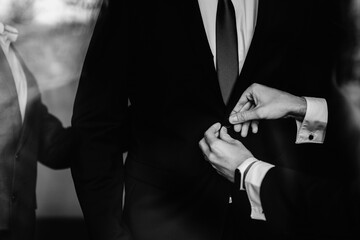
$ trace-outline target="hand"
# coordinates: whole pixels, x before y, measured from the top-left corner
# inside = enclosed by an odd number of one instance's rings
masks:
[[[258,120],[263,119],[277,119],[287,117],[293,117],[301,121],[305,117],[307,105],[305,98],[292,95],[286,92],[255,83],[250,86],[242,95],[233,110],[229,118],[230,123],[234,124],[234,129],[237,133],[241,131],[241,136],[246,137],[248,133],[249,127],[251,125],[254,134],[258,131]]]
[[[237,167],[241,165],[242,162],[253,156],[250,151],[247,150],[241,142],[232,138],[227,132],[226,127],[221,127],[220,122],[213,125],[205,132],[204,137],[199,143],[199,145],[205,157],[217,171],[221,175],[229,180],[229,181],[234,182],[234,173]]]

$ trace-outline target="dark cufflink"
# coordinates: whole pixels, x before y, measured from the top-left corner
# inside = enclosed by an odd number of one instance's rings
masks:
[[[314,139],[314,135],[312,134],[310,134],[308,138],[309,140],[313,140]]]

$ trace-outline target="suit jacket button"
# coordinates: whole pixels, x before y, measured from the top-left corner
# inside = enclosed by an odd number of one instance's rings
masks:
[[[19,153],[15,154],[15,160],[19,160],[19,154],[17,154]]]
[[[314,139],[314,135],[312,134],[310,134],[308,138],[310,139],[308,140],[313,140]]]

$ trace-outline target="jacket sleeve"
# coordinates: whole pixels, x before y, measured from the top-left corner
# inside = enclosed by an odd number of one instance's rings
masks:
[[[39,162],[50,168],[55,169],[61,169],[70,168],[72,162],[76,155],[76,149],[77,141],[74,133],[72,127],[64,128],[60,120],[48,112],[47,107],[39,100],[38,105],[39,113],[37,117],[40,121],[39,126]]]
[[[265,216],[270,227],[277,231],[288,234],[295,234],[305,236],[317,236],[321,238],[327,237],[333,239],[347,238],[352,239],[357,233],[357,226],[359,226],[359,217],[360,209],[358,205],[359,197],[359,186],[358,181],[349,182],[345,185],[341,184],[337,181],[310,176],[293,170],[279,167],[273,167],[265,177],[262,184],[260,194]]]
[[[360,144],[359,111],[358,107],[352,102],[351,97],[344,89],[352,84],[353,80],[358,79],[355,56],[358,51],[358,34],[360,30],[356,24],[356,16],[351,14],[351,10],[356,9],[351,5],[359,1],[327,1],[321,5],[329,9],[329,16],[325,20],[330,33],[328,40],[334,42],[333,55],[333,74],[330,84],[323,84],[321,91],[326,93],[324,97],[328,100],[329,118],[324,146],[336,153],[331,155],[322,155],[325,159],[322,170],[313,175],[308,174],[282,167],[275,167],[269,170],[261,185],[260,196],[266,219],[272,228],[284,232],[300,233],[306,236],[319,234],[319,238],[344,239],[355,239],[358,234],[356,229],[359,225],[360,209],[358,204],[360,187],[358,173],[358,164]],[[310,163],[307,169],[311,169],[311,165],[316,163]],[[310,155],[314,153],[310,151],[306,153]],[[333,170],[328,172],[328,168]]]
[[[108,3],[104,3],[97,21],[84,64],[74,105],[72,125],[80,142],[78,150],[78,156],[71,168],[77,194],[88,230],[91,239],[107,240],[118,239],[131,239],[127,227],[123,224],[122,207],[124,174],[123,163],[123,152],[127,151],[128,111],[128,99],[126,79],[126,31],[123,27],[124,12],[121,5],[123,1],[109,1]]]

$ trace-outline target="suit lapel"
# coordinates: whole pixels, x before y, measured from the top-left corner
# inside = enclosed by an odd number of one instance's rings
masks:
[[[27,99],[26,103],[25,114],[19,142],[17,151],[18,150],[19,151],[23,145],[29,135],[29,122],[31,121],[30,116],[30,112],[31,106],[34,102],[37,97],[38,97],[39,93],[33,74],[30,72],[23,60],[15,48],[14,50],[20,62],[24,72],[26,78],[27,84]]]
[[[197,0],[189,1],[189,6],[183,6],[188,9],[183,10],[184,14],[183,19],[187,21],[188,30],[190,35],[196,44],[192,45],[196,53],[204,59],[201,60],[204,60],[203,64],[208,67],[211,71],[215,72],[215,69],[213,61],[213,56],[207,37],[204,25],[201,14],[200,8]]]
[[[193,51],[196,55],[197,59],[199,59],[200,66],[202,66],[205,76],[209,79],[206,79],[206,84],[203,86],[210,89],[217,103],[218,102],[225,107],[224,101],[223,101],[215,67],[214,64],[214,57],[211,50],[207,37],[198,2],[198,0],[191,1],[185,1],[187,5],[184,7],[188,7],[184,13],[191,13],[187,14],[183,17],[187,22],[189,37],[193,40],[194,44],[191,44]]]

